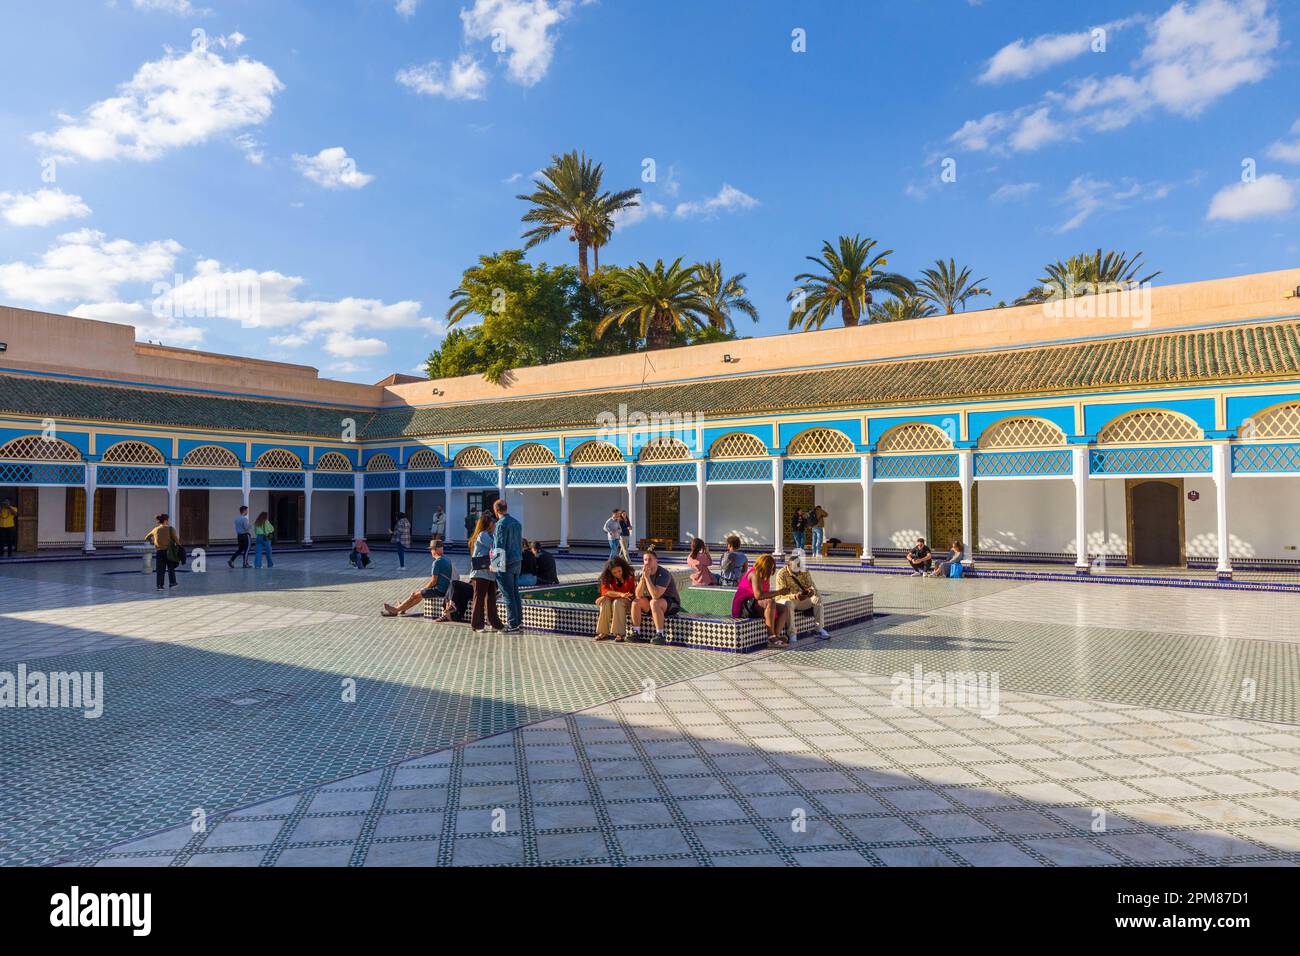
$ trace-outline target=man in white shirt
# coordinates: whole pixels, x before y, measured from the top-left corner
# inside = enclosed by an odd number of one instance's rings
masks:
[[[620,519],[620,510],[616,508],[611,513],[603,528],[607,536],[609,545],[609,557],[612,558],[620,554],[620,544],[622,533],[622,527]]]

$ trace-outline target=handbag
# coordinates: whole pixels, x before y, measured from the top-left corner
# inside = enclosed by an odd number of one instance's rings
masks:
[[[490,563],[490,555],[473,555],[470,562],[471,566],[471,570],[476,571],[488,570]]]
[[[489,569],[494,572],[499,573],[503,573],[507,571],[506,560],[506,555],[503,548],[495,547],[491,549],[489,557]]]

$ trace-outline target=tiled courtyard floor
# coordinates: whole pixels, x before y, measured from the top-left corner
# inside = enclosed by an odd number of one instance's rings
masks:
[[[995,580],[944,581],[823,571],[823,586],[840,591],[875,590],[879,618],[829,641],[750,656],[608,644],[541,634],[474,636],[465,628],[377,617],[379,603],[408,591],[427,562],[419,557],[400,581],[391,554],[365,573],[350,571],[338,553],[283,555],[274,570],[183,574],[178,592],[159,596],[133,560],[0,566],[0,670],[100,671],[105,681],[104,715],[89,721],[76,711],[0,709],[0,862],[129,865],[653,864],[658,865],[1111,865],[1300,863],[1300,595]],[[895,698],[894,672],[988,671],[1000,680],[997,710]],[[594,563],[561,562],[566,580],[590,577]],[[196,809],[207,819],[202,833],[189,824]]]

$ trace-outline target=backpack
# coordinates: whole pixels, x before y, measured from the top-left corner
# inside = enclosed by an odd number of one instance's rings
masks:
[[[964,566],[959,560],[950,565],[948,569],[948,578],[962,578],[964,574]]]

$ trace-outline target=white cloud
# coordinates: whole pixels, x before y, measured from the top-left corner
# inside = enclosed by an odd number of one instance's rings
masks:
[[[471,9],[460,11],[466,40],[493,39],[493,49],[506,55],[508,77],[519,85],[533,86],[546,76],[553,57],[556,39],[552,28],[567,18],[574,7],[571,0],[557,0],[553,3],[543,0],[476,0]]]
[[[132,4],[135,9],[148,12],[164,12],[179,15],[199,15],[209,11],[199,10],[193,7],[189,0],[132,0]]]
[[[760,204],[758,200],[725,182],[716,196],[706,200],[682,202],[675,207],[674,215],[680,218],[696,217],[711,218],[722,212],[732,212],[755,208]]]
[[[0,288],[9,299],[46,305],[61,301],[115,301],[121,284],[134,282],[153,282],[172,274],[176,256],[183,250],[178,242],[167,240],[138,244],[125,240],[108,240],[101,232],[84,229],[59,236],[35,264],[15,262],[0,265]]]
[[[242,151],[249,162],[255,165],[263,165],[265,154],[262,144],[251,134],[244,133],[235,137],[234,141],[237,147]]]
[[[354,159],[348,156],[344,147],[330,147],[322,150],[314,156],[294,154],[293,159],[298,170],[308,179],[326,188],[333,189],[345,188],[360,189],[374,180],[374,176],[360,172]]]
[[[997,203],[1016,202],[1024,200],[1039,188],[1039,182],[1023,182],[1007,184],[1000,187],[990,196],[990,200]]]
[[[1297,120],[1290,129],[1291,134],[1298,137],[1290,142],[1278,141],[1270,146],[1268,152],[1269,157],[1280,161],[1291,163],[1300,163],[1300,120]]]
[[[1110,181],[1098,180],[1086,174],[1075,178],[1056,202],[1071,209],[1071,215],[1054,229],[1055,234],[1065,233],[1077,228],[1099,211],[1123,209],[1138,201],[1158,201],[1168,196],[1174,187],[1166,183],[1155,182],[1145,183],[1127,178],[1122,180],[1118,186]]]
[[[613,217],[616,230],[633,226],[645,220],[649,217],[662,218],[667,214],[667,208],[661,203],[654,201],[645,201],[643,197],[637,197],[636,204],[616,212]]]
[[[1207,213],[1207,220],[1242,221],[1257,218],[1280,215],[1296,208],[1297,185],[1276,174],[1266,174],[1251,182],[1240,182],[1220,189],[1213,198]]]
[[[1076,33],[1041,35],[1030,40],[1018,39],[1000,49],[989,59],[983,72],[978,78],[980,83],[997,83],[1025,78],[1087,53],[1090,48],[1091,38],[1087,30]]]
[[[419,4],[419,0],[397,0],[395,7],[396,13],[405,18],[409,18],[414,15]]]
[[[968,120],[949,137],[950,141],[967,150],[1022,151],[1036,149],[1050,141],[1076,138],[1079,132],[1103,132],[1121,129],[1154,110],[1194,118],[1207,107],[1242,86],[1262,80],[1276,66],[1272,55],[1279,47],[1279,23],[1266,0],[1179,0],[1147,26],[1147,40],[1133,72],[1071,81],[1063,90],[1047,90],[1037,102],[1008,110],[991,112],[977,120]],[[1033,41],[1022,48],[1004,47],[994,59],[1010,49],[991,78],[1008,77],[1032,66]],[[1040,59],[1066,55],[1070,44],[1044,44]],[[1059,109],[1071,115],[1059,121],[1053,113]],[[990,59],[986,75],[995,63]]]
[[[273,109],[272,99],[283,87],[273,70],[259,62],[245,58],[228,62],[214,52],[194,49],[181,56],[169,51],[162,59],[143,64],[129,82],[122,84],[116,95],[89,106],[80,116],[60,115],[61,125],[52,132],[36,133],[31,139],[50,154],[68,159],[101,160],[114,159],[155,160],[171,150],[204,142],[217,135],[266,122]],[[244,37],[234,33],[224,45],[241,43]]]
[[[419,94],[444,97],[448,99],[481,99],[488,83],[488,74],[470,54],[466,53],[461,55],[453,62],[449,71],[445,71],[440,61],[432,61],[425,65],[405,68],[397,73],[396,78],[399,83]]]
[[[68,313],[77,317],[135,326],[137,339],[161,342],[166,345],[182,347],[197,347],[204,339],[204,329],[169,315],[157,315],[142,302],[103,302],[79,305]]]
[[[45,226],[69,218],[82,218],[91,215],[91,209],[76,195],[65,193],[60,188],[50,189],[41,189],[33,193],[0,192],[0,214],[11,224],[19,226]]]

